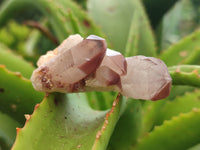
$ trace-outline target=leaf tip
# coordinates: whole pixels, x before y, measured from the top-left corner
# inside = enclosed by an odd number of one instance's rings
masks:
[[[198,77],[200,77],[200,76],[197,69],[193,70],[192,73],[193,73]]]
[[[0,68],[1,68],[5,69],[5,65],[0,64]]]
[[[18,135],[19,133],[20,132],[22,128],[18,128],[17,126],[16,131]]]

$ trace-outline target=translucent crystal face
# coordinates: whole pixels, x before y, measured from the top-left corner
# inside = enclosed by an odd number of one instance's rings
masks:
[[[171,78],[168,72],[166,65],[160,60],[156,58],[151,57],[139,56],[134,56],[136,57],[132,57],[126,58],[127,64],[127,73],[126,75],[121,77],[122,89],[127,89],[122,91],[122,94],[128,97],[133,97],[137,99],[147,99],[156,100],[164,98],[169,95],[171,87]]]

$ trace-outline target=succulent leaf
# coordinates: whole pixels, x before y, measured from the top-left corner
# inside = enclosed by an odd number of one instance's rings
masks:
[[[36,8],[41,12],[48,18],[50,25],[51,25],[56,36],[60,42],[64,40],[65,38],[71,34],[73,34],[77,33],[77,32],[85,37],[86,36],[90,34],[94,34],[103,36],[102,32],[100,30],[92,21],[85,12],[85,11],[80,8],[77,4],[70,0],[67,1],[63,0],[59,1],[51,0],[31,0],[27,1],[21,0],[8,0],[3,3],[0,9],[0,24],[3,24],[8,20],[6,19],[13,16],[13,10],[18,10],[23,7],[27,7],[31,5],[32,7]]]
[[[9,150],[12,146],[12,145],[14,142],[16,135],[16,127],[22,126],[18,123],[18,122],[7,115],[2,113],[1,111],[0,114],[0,149],[7,150]]]
[[[199,126],[200,120],[199,116],[200,114],[200,109],[195,109],[185,114],[181,114],[178,116],[169,121],[165,121],[163,125],[155,128],[153,131],[140,140],[138,144],[135,148],[135,150],[157,149],[163,150],[176,149],[186,149],[192,147],[192,146],[197,144],[200,142],[199,138],[200,134],[200,130]],[[172,138],[173,137],[176,139],[172,140]]]
[[[166,64],[168,66],[179,65],[184,63],[184,61],[188,61],[189,57],[193,57],[191,56],[195,54],[193,53],[199,53],[194,51],[199,51],[200,30],[198,30],[189,35],[184,38],[183,38],[177,43],[173,45],[166,50],[162,53],[161,52],[160,59],[163,60]]]
[[[23,58],[16,54],[8,48],[2,44],[0,42],[0,63],[1,65],[5,65],[7,69],[9,69],[11,71],[16,72],[20,72],[22,75],[23,76],[28,79],[30,78],[32,73],[34,69],[33,65],[32,65],[24,60]]]
[[[193,86],[200,87],[200,76],[199,74],[200,70],[200,66],[196,65],[181,65],[177,66],[169,67],[169,72],[172,78],[173,84],[176,85],[188,85]]]
[[[182,38],[193,32],[197,29],[198,29],[199,25],[198,17],[200,13],[198,12],[199,6],[199,1],[191,0],[182,0],[175,3],[175,4],[164,16],[160,24],[160,28],[162,28],[159,30],[160,34],[159,41],[160,41],[159,46],[160,44],[160,50],[165,50],[171,45],[178,42]]]
[[[17,138],[14,145],[12,149],[14,150],[27,149],[33,150],[35,149],[39,150],[55,148],[59,150],[83,149],[84,150],[89,149],[98,150],[106,147],[113,130],[118,119],[121,107],[121,101],[118,97],[110,111],[100,111],[92,110],[89,106],[85,98],[84,94],[80,94],[79,96],[75,94],[70,94],[66,95],[67,97],[63,95],[55,95],[57,96],[51,94],[44,98],[41,104],[36,105],[33,115],[29,115],[28,119],[24,127],[17,130]]]
[[[44,96],[44,93],[39,92],[35,91],[30,80],[23,78],[20,73],[15,73],[8,71],[5,67],[5,66],[0,65],[0,109],[2,112],[7,114],[23,124],[25,120],[24,115],[24,114],[32,112],[35,105],[35,104],[40,102]]]
[[[119,51],[123,54],[127,53],[126,56],[128,56],[138,54],[147,54],[150,56],[155,56],[155,43],[153,35],[148,22],[147,17],[144,11],[142,4],[137,0],[128,0],[124,1],[116,0],[107,1],[89,0],[88,3],[88,8],[89,14],[94,21],[99,25],[106,34],[108,36],[108,40],[111,45],[112,48]],[[147,43],[148,47],[142,47],[146,44],[143,43]],[[140,22],[135,22],[135,21],[139,21]],[[133,50],[133,52],[130,51]]]
[[[155,125],[160,125],[166,120],[170,120],[172,117],[177,116],[182,113],[187,113],[191,111],[193,110],[191,109],[199,109],[200,107],[200,94],[199,90],[196,90],[193,92],[186,93],[182,96],[180,96],[175,99],[172,101],[166,101],[163,107],[160,107],[159,113],[156,118],[156,122]]]

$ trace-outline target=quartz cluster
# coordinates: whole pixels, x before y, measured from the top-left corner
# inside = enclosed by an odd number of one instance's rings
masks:
[[[114,91],[119,92],[124,96],[136,99],[155,100],[163,99],[169,95],[172,81],[167,68],[163,61],[154,57],[136,56],[125,58],[121,53],[107,48],[106,40],[95,35],[91,35],[84,40],[79,34],[69,36],[66,40],[64,40],[58,47],[52,51],[48,51],[47,54],[40,57],[37,63],[38,67],[33,73],[31,79],[33,85],[36,90],[43,92],[51,92],[72,93],[77,92],[100,91]]]

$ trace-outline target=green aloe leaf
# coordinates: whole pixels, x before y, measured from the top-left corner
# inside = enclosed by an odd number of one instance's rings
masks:
[[[160,48],[161,50],[166,49],[172,44],[177,42],[183,37],[191,33],[200,26],[199,22],[199,18],[198,18],[200,13],[198,11],[200,3],[199,1],[191,0],[181,0],[180,2],[179,0],[169,12],[165,14],[161,23],[161,30],[158,32],[161,32],[161,34],[159,38],[160,42]]]
[[[141,126],[143,118],[141,103],[141,101],[137,100],[130,99],[126,99],[126,108],[120,118],[116,126],[110,141],[108,148],[110,150],[125,150],[132,149],[132,148],[137,142],[137,140],[141,130]]]
[[[189,150],[199,150],[200,148],[200,144],[198,144],[188,149]]]
[[[184,59],[182,63],[185,64],[198,64],[199,66],[200,62],[199,58],[200,56],[200,47],[196,48],[195,49],[185,60]]]
[[[156,45],[152,30],[150,26],[149,21],[144,10],[140,1],[136,0],[135,1],[135,9],[133,13],[133,16],[129,32],[128,39],[126,44],[126,48],[125,55],[128,56],[139,55],[152,56],[156,56]]]
[[[185,114],[181,114],[177,117],[175,117],[171,120],[169,121],[165,121],[163,125],[161,126],[156,127],[153,131],[140,140],[138,144],[135,148],[135,150],[141,150],[152,149],[158,150],[156,149],[163,150],[167,150],[172,149],[183,150],[191,147],[199,143],[200,141],[199,136],[200,138],[200,130],[199,126],[200,120],[199,116],[200,114],[200,109],[194,109],[194,110]]]
[[[186,93],[182,96],[178,97],[172,101],[169,101],[165,102],[164,106],[160,109],[159,114],[157,116],[156,120],[157,120],[155,124],[158,125],[162,124],[164,121],[165,120],[170,120],[173,116],[177,116],[181,113],[187,113],[191,111],[192,109],[196,108],[200,108],[200,91],[198,90],[196,90],[196,91],[188,93]]]
[[[23,48],[24,43],[26,40],[26,39],[30,32],[30,30],[27,26],[16,23],[14,20],[12,20],[8,22],[7,25],[1,28],[0,29],[0,41],[12,49],[14,49],[20,51],[24,51],[24,46]]]
[[[86,97],[84,93],[78,95],[74,94],[63,95],[50,95],[44,98],[41,104],[36,105],[34,112],[32,115],[27,116],[27,121],[24,127],[17,130],[17,138],[14,145],[12,149],[15,150],[27,149],[32,150],[56,149],[59,150],[84,149],[82,150],[90,149],[97,150],[106,148],[108,142],[117,121],[118,120],[122,102],[118,97],[114,103],[110,111],[97,111],[90,108],[87,102]]]
[[[177,96],[181,96],[185,94],[185,92],[192,92],[196,89],[198,88],[192,86],[186,85],[173,85],[169,96],[165,99],[170,100],[172,100],[176,99]]]
[[[35,104],[40,102],[44,96],[44,93],[38,92],[33,89],[31,81],[22,77],[21,74],[8,71],[5,67],[5,66],[0,65],[0,109],[2,112],[7,114],[23,124],[25,119],[24,114],[32,112],[35,105]]]
[[[101,130],[98,131],[96,135],[96,139],[92,147],[92,150],[101,150],[106,149],[107,146],[109,142],[111,136],[117,123],[121,113],[123,112],[123,102],[122,98],[120,94],[119,93],[116,99],[113,103],[112,107],[109,113],[106,114],[105,120],[102,127],[101,126]]]
[[[5,65],[7,69],[9,69],[11,71],[15,72],[19,72],[25,77],[29,79],[34,69],[33,65],[30,65],[32,64],[26,62],[24,59],[7,48],[7,47],[0,43],[0,63],[1,65]]]
[[[89,36],[87,35],[93,34],[101,36],[104,36],[104,34],[96,24],[88,17],[88,13],[87,13],[79,6],[75,3],[72,1],[61,0],[60,3],[61,3],[65,6],[69,7],[69,9],[73,12],[69,12],[69,16],[73,22],[71,22],[75,24],[73,25],[74,29],[75,27],[79,28],[79,32],[73,32],[75,33],[79,33],[84,36]],[[64,12],[66,8],[65,9],[62,5],[63,9]]]
[[[164,120],[168,120],[172,118],[172,117],[180,114],[181,113],[185,113],[190,111],[194,108],[198,108],[200,107],[198,99],[198,89],[196,89],[196,91],[194,87],[184,86],[173,86],[170,95],[165,99],[158,101],[152,102],[154,101],[147,101],[144,103],[142,111],[143,111],[142,128],[142,130],[140,136],[142,137],[144,136],[154,128],[155,126],[160,125],[162,124]]]
[[[159,112],[166,100],[162,100],[160,101],[147,101],[143,104],[142,111],[142,116],[141,131],[139,135],[139,138],[146,136],[154,127],[155,121]]]
[[[14,120],[7,115],[2,113],[1,111],[0,113],[0,149],[7,150],[9,150],[12,146],[12,145],[14,142],[16,134],[16,127],[22,126],[18,123],[18,122]]]
[[[171,114],[171,118],[173,116],[179,115],[177,114],[185,112],[192,110],[192,108],[196,106],[198,107],[198,94],[195,92],[196,94],[193,93],[195,90],[195,88],[190,86],[183,86],[177,85],[179,86],[174,86],[172,87],[170,95],[165,99],[158,101],[146,101],[143,106],[143,111],[142,128],[140,136],[142,137],[146,135],[146,134],[154,129],[155,126],[160,125],[162,124],[165,119],[172,119],[169,117]],[[185,92],[190,92],[191,94],[191,96],[188,94]],[[170,111],[171,109],[175,111]],[[178,103],[179,101],[180,103],[180,104]],[[188,101],[188,105],[187,103]]]
[[[125,0],[127,1],[113,0],[107,1],[89,0],[88,3],[88,8],[89,14],[93,19],[101,28],[108,37],[108,40],[111,45],[114,49],[122,52],[124,54],[127,48],[130,52],[126,52],[129,55],[137,54],[141,54],[148,51],[147,55],[155,55],[155,44],[151,29],[150,28],[149,23],[141,3],[137,0]],[[143,45],[147,44],[148,48]],[[134,53],[132,53],[132,48],[134,51]]]
[[[196,65],[179,65],[181,66],[177,66],[169,67],[169,72],[172,78],[174,86],[175,85],[188,85],[193,86],[200,87],[200,77],[199,79],[200,66]]]
[[[90,105],[93,109],[100,110],[104,110],[108,109],[112,106],[113,100],[113,96],[114,94],[110,92],[87,92],[86,94]]]
[[[22,8],[27,7],[36,8],[41,12],[47,17],[50,24],[56,36],[60,42],[64,40],[68,35],[78,33],[85,37],[86,36],[90,34],[94,34],[102,36],[103,35],[99,29],[92,21],[87,15],[85,11],[80,8],[77,4],[70,0],[67,1],[63,0],[59,1],[39,0],[8,0],[3,3],[0,9],[0,25],[4,24],[7,20],[9,18],[13,16],[13,11],[19,10]]]
[[[188,59],[192,60],[191,59],[190,57],[194,57],[194,54],[200,55],[198,54],[199,49],[200,49],[199,43],[200,37],[200,30],[193,32],[192,34],[182,39],[182,40],[175,44],[170,47],[161,54],[160,57],[166,64],[168,66],[178,65],[182,64],[186,61],[188,65]],[[196,63],[193,59],[193,64]],[[197,58],[197,63],[199,63],[199,61]],[[196,50],[197,52],[195,52]]]

